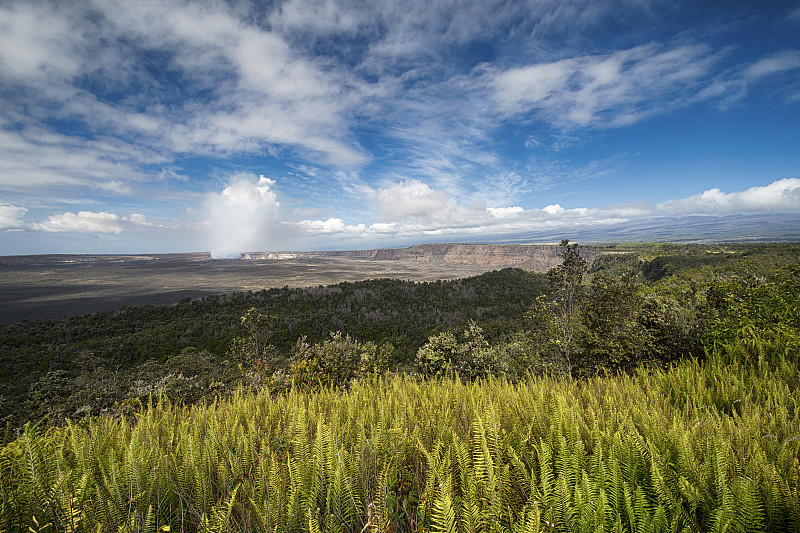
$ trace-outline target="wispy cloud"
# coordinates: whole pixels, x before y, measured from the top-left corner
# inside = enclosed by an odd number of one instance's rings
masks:
[[[485,74],[484,81],[500,112],[507,116],[533,113],[538,117],[557,126],[575,127],[596,126],[622,126],[631,124],[651,115],[664,112],[691,101],[694,91],[709,75],[717,56],[707,45],[680,45],[670,48],[650,44],[608,54],[574,57],[547,63],[540,63],[498,71],[491,69]]]
[[[753,89],[771,78],[786,76],[786,80],[782,83],[775,84],[770,90],[786,102],[796,101],[800,96],[800,84],[797,80],[796,71],[800,70],[800,50],[785,50],[766,56],[745,65],[741,65],[720,75],[699,94],[700,98],[708,99],[718,103],[718,107],[725,109],[743,100]]]
[[[787,16],[787,20],[796,24],[800,25],[800,7],[798,7],[791,11]]]
[[[6,68],[6,84],[24,84],[31,95],[29,101],[34,115],[45,112],[44,106],[58,106],[62,114],[82,121],[92,128],[135,137],[137,143],[164,148],[187,153],[236,153],[260,151],[272,145],[295,147],[332,164],[350,165],[362,163],[367,157],[348,137],[348,120],[353,99],[346,96],[347,78],[293,52],[281,36],[241,19],[235,11],[179,2],[134,4],[113,1],[97,4],[91,12],[78,7],[62,12],[18,3],[2,10],[10,31],[0,42],[0,60]],[[146,54],[163,57],[165,71],[153,74],[130,60]],[[137,86],[144,98],[121,100],[113,94]],[[101,57],[89,50],[105,50]],[[147,103],[147,96],[156,96],[156,101]]]
[[[149,177],[141,168],[142,164],[162,162],[163,158],[151,150],[122,142],[113,138],[86,139],[57,133],[41,127],[31,126],[16,130],[0,130],[0,187],[6,190],[49,192],[55,188],[78,187],[93,188],[116,194],[128,194],[132,191],[130,183],[146,181]]]

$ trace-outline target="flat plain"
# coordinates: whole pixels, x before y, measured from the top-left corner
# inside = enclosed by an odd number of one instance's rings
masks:
[[[363,257],[311,254],[279,259],[211,259],[208,253],[133,255],[52,255],[0,257],[0,323],[5,324],[28,320],[48,320],[66,316],[119,308],[127,305],[171,304],[188,297],[193,298],[239,291],[253,291],[278,287],[302,287],[335,284],[340,282],[384,278],[424,281],[454,279],[476,275],[498,267],[493,265],[459,264],[438,261],[428,262],[399,259],[387,260]]]

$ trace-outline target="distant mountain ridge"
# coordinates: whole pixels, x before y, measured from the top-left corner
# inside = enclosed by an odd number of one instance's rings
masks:
[[[417,263],[437,263],[479,266],[501,269],[512,267],[541,272],[546,271],[560,264],[562,248],[558,245],[544,244],[531,245],[487,244],[421,244],[405,248],[386,248],[366,250],[307,252],[251,252],[242,254],[242,259],[259,260],[271,260],[312,258],[319,257],[359,259],[382,261],[397,261]],[[599,251],[597,247],[581,247],[581,253],[591,266]]]

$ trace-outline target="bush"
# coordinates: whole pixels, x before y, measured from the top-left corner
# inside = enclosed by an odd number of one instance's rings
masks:
[[[469,321],[459,340],[452,332],[445,332],[428,338],[428,342],[419,349],[417,355],[417,368],[419,372],[427,377],[443,377],[450,368],[463,378],[470,379],[489,374],[504,374],[508,368],[507,362],[501,359],[499,350],[490,346],[483,335],[482,329],[473,321]]]

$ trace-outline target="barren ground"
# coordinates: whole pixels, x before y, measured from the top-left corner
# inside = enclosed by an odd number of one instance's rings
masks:
[[[26,320],[46,320],[72,315],[119,308],[127,305],[172,304],[184,298],[278,287],[304,287],[380,278],[390,278],[420,281],[461,278],[476,275],[498,267],[493,266],[344,257],[302,257],[266,260],[210,259],[207,253],[128,256],[94,256],[76,255],[14,256],[0,257],[0,323],[6,324]]]

